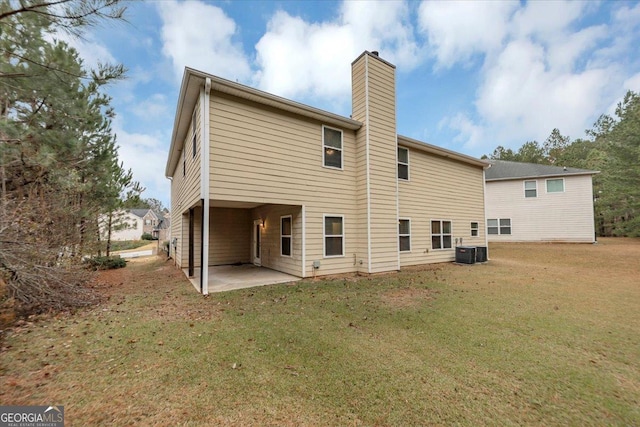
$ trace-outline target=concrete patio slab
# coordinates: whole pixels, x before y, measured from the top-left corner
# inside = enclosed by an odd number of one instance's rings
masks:
[[[250,264],[236,265],[214,266],[209,267],[209,278],[208,287],[209,293],[220,292],[232,290],[248,288],[273,284],[293,282],[302,280],[298,277],[263,267],[260,267]],[[189,280],[199,292],[200,288],[199,271],[196,271],[196,276]],[[187,274],[187,269],[182,270]]]

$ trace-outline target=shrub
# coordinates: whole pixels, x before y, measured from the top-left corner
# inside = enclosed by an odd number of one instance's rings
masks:
[[[118,256],[94,256],[96,257],[88,258],[85,262],[91,270],[105,270],[122,268],[126,266],[126,260]]]
[[[143,233],[141,237],[142,240],[154,240],[152,235],[149,233]]]

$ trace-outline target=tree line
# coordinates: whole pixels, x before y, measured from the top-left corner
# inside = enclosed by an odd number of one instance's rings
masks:
[[[516,151],[498,145],[492,154],[483,158],[573,167],[601,171],[593,177],[594,202],[596,229],[599,236],[640,236],[640,94],[628,90],[622,101],[618,103],[613,116],[602,114],[591,129],[587,130],[585,138],[571,139],[564,135],[556,128],[541,145],[536,141],[527,141]]]
[[[101,251],[100,221],[104,214],[118,210],[127,196],[138,197],[142,189],[119,160],[116,137],[111,125],[114,114],[110,98],[104,91],[107,85],[125,77],[123,65],[102,63],[93,68],[87,66],[76,50],[62,39],[61,35],[83,36],[87,29],[101,20],[122,19],[125,10],[117,0],[23,0],[17,1],[1,0],[0,5],[0,154],[0,303],[18,304],[28,310],[60,308],[91,303],[92,297],[83,285],[88,276],[82,266],[82,259]]]

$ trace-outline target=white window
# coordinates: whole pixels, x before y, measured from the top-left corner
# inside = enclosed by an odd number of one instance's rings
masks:
[[[471,236],[473,237],[477,237],[479,232],[479,223],[477,222],[471,222],[470,225]]]
[[[197,108],[194,108],[194,109],[192,117],[192,158],[196,157],[197,144],[196,119],[196,114]]]
[[[537,196],[537,181],[533,180],[531,181],[524,181],[525,197],[526,198],[536,198]]]
[[[411,252],[411,232],[410,219],[399,219],[399,252]]]
[[[335,257],[344,256],[344,217],[341,215],[324,215],[324,251],[325,257]]]
[[[546,182],[546,189],[547,193],[565,192],[564,191],[564,181],[563,177],[558,179],[547,179]]]
[[[323,166],[338,169],[343,169],[343,157],[342,159],[343,144],[342,131],[323,126]]]
[[[431,220],[431,229],[432,249],[436,250],[441,249],[448,249],[452,248],[452,225],[451,221],[447,220]]]
[[[281,255],[289,257],[292,255],[292,215],[284,216],[280,217],[281,223]]]
[[[398,158],[397,171],[398,175],[398,179],[405,180],[409,180],[409,150],[406,148],[398,147],[397,154]]]
[[[487,219],[487,233],[491,235],[511,235],[511,219],[505,218],[500,219]]]

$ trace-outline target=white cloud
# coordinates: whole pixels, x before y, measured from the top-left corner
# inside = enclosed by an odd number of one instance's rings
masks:
[[[464,113],[458,113],[451,117],[446,117],[439,123],[439,127],[443,127],[445,126],[457,132],[457,136],[454,138],[454,142],[463,144],[465,148],[472,150],[478,147],[484,140],[484,127],[477,125]]]
[[[250,75],[250,67],[241,45],[234,41],[237,31],[237,27],[234,21],[225,14],[223,10],[218,7],[198,2],[188,2],[165,1],[157,3],[158,9],[163,23],[161,33],[163,44],[163,53],[172,60],[173,67],[177,80],[182,77],[185,66],[194,68],[233,80],[246,80]]]
[[[255,76],[256,84],[262,89],[287,97],[312,96],[327,99],[347,98],[350,92],[350,63],[364,50],[378,50],[381,57],[408,71],[420,62],[420,54],[409,19],[408,6],[402,2],[359,2],[343,2],[338,18],[329,22],[311,23],[282,11],[276,12],[268,23],[267,32],[256,45],[258,71]]]
[[[168,152],[165,142],[167,138],[162,135],[154,135],[138,133],[129,133],[122,128],[120,121],[116,118],[113,124],[117,139],[119,158],[123,163],[124,168],[133,170],[133,179],[141,184],[147,190],[143,193],[142,198],[156,198],[162,201],[165,206],[169,206],[170,192],[170,182],[165,178],[164,173]]]
[[[637,93],[640,93],[640,73],[637,73],[629,78],[623,83],[623,87],[625,91],[629,90],[633,91]]]
[[[518,146],[528,140],[543,141],[555,127],[574,138],[583,137],[585,129],[591,127],[593,120],[608,107],[622,86],[638,84],[636,77],[630,77],[625,63],[632,45],[629,41],[638,39],[624,35],[639,26],[633,19],[626,19],[626,15],[640,14],[640,7],[626,8],[624,19],[619,12],[614,16],[614,23],[586,26],[577,24],[597,5],[586,2],[528,2],[522,5],[518,2],[436,2],[424,1],[419,8],[420,29],[428,36],[428,45],[435,53],[435,68],[450,67],[456,64],[466,65],[476,55],[481,59],[480,78],[475,100],[476,114],[453,114],[440,122],[457,134],[454,140],[469,148],[485,145],[488,150],[499,144]]]
[[[437,66],[448,68],[457,63],[467,63],[474,54],[484,54],[499,48],[508,30],[508,18],[517,7],[519,3],[504,1],[492,1],[488,2],[474,1],[424,1],[420,6],[418,12],[418,18],[420,29],[428,38],[428,42],[437,60]]]
[[[588,127],[593,116],[602,105],[601,100],[608,83],[609,71],[605,69],[594,69],[577,72],[567,72],[564,64],[559,67],[550,67],[548,52],[544,47],[528,40],[518,40],[510,43],[487,70],[478,93],[476,104],[480,116],[490,123],[499,138],[524,141],[528,139],[543,140],[554,127],[559,127],[563,133],[581,137],[584,130]]]
[[[566,33],[570,30],[570,25],[579,18],[590,5],[586,2],[568,1],[530,1],[516,11],[511,22],[511,32],[516,38],[529,37],[549,42]]]
[[[135,116],[145,121],[162,120],[168,116],[169,112],[169,103],[165,95],[156,93],[143,100],[140,101],[131,108],[131,110]]]

